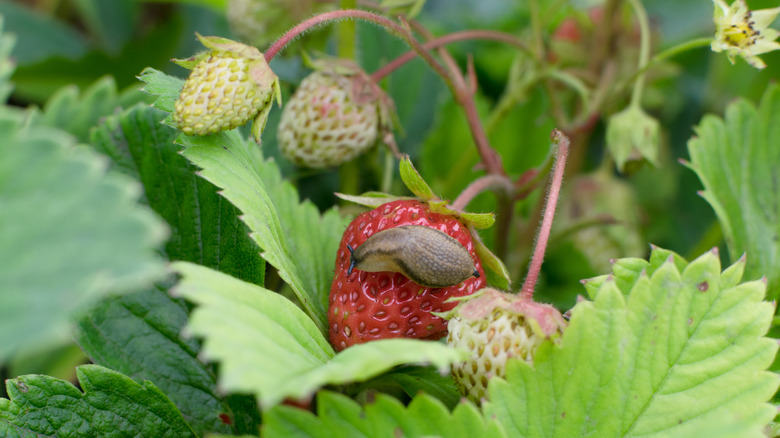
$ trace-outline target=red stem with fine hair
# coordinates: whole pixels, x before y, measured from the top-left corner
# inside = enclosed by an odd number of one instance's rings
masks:
[[[268,63],[288,44],[298,36],[310,29],[329,22],[347,19],[356,19],[370,22],[385,28],[393,35],[404,41],[440,75],[444,78],[453,93],[455,93],[445,69],[413,36],[408,28],[400,25],[385,17],[371,12],[355,9],[343,9],[319,14],[300,23],[292,28],[270,46],[265,53],[265,58]]]
[[[554,165],[552,178],[547,196],[547,200],[542,221],[536,241],[534,251],[527,275],[520,292],[522,298],[530,299],[532,298],[541,268],[553,221],[563,179],[565,165],[568,157],[570,141],[562,132],[556,129],[552,133],[551,138],[558,146],[556,160]]]

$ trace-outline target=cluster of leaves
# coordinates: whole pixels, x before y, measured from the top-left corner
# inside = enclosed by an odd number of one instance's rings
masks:
[[[724,118],[705,116],[688,145],[691,162],[721,225],[734,264],[722,271],[719,252],[710,251],[690,262],[670,251],[654,248],[647,259],[625,257],[612,264],[612,274],[588,280],[560,345],[547,344],[537,352],[534,365],[511,361],[506,378],[490,381],[490,400],[479,407],[460,399],[445,370],[464,355],[440,343],[400,339],[358,345],[336,354],[326,340],[327,303],[336,249],[347,220],[336,208],[321,209],[300,197],[318,192],[291,183],[286,165],[273,159],[273,127],[262,150],[239,129],[206,137],[187,137],[171,129],[169,116],[183,80],[149,68],[141,76],[147,94],[118,91],[113,78],[100,79],[82,93],[73,85],[51,94],[42,110],[0,106],[0,284],[0,364],[22,351],[61,344],[70,332],[93,364],[79,366],[72,381],[33,373],[6,380],[7,398],[0,398],[0,436],[203,436],[207,434],[266,436],[580,436],[761,436],[777,410],[767,402],[780,384],[770,367],[778,345],[766,336],[775,310],[763,297],[777,298],[780,220],[775,164],[780,162],[775,139],[780,137],[780,87],[768,87],[759,106],[745,99],[729,105]],[[407,98],[397,100],[402,120],[410,121],[402,146],[422,141],[421,171],[438,191],[452,195],[468,181],[476,156],[451,101],[444,104],[430,133],[432,113],[420,118],[414,87],[439,95],[423,74],[402,88]],[[527,115],[539,111],[539,96],[526,96],[531,102],[501,122],[491,135],[503,157],[515,157],[513,134],[528,127]],[[112,9],[98,1],[80,4],[92,33],[110,36],[103,50],[121,54],[131,32],[123,26],[113,30],[96,18]],[[0,33],[0,96],[4,104],[10,92],[12,36]],[[530,158],[511,170],[518,173],[541,163],[547,144],[540,141],[536,161]],[[36,87],[19,80],[21,96],[34,95]],[[531,130],[537,136],[552,124],[547,118]],[[285,401],[317,407],[312,410],[281,404]],[[399,90],[403,73],[386,85]],[[25,14],[2,2],[0,11]],[[20,70],[21,74],[43,68],[33,63]],[[41,60],[47,68],[63,60]],[[368,46],[384,40],[365,38]]]

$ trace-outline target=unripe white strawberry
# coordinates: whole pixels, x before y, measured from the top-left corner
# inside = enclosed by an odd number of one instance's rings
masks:
[[[277,138],[282,154],[296,165],[313,168],[321,168],[337,166],[356,157],[375,144],[383,122],[383,113],[388,100],[381,89],[359,68],[342,60],[340,65],[326,64],[322,70],[316,71],[305,78],[283,109],[278,131]]]
[[[512,358],[518,358],[532,364],[534,355],[539,345],[544,342],[557,341],[565,328],[566,322],[559,311],[550,305],[537,303],[514,294],[504,293],[494,289],[486,288],[463,300],[464,302],[450,312],[451,319],[448,324],[448,345],[471,352],[471,356],[467,361],[453,365],[452,374],[463,395],[478,403],[485,398],[489,380],[494,377],[504,378],[507,361]]]
[[[262,53],[255,48],[219,37],[203,37],[197,35],[201,42],[210,50],[189,59],[176,61],[181,65],[192,69],[174,106],[173,119],[180,130],[189,135],[207,135],[238,127],[255,118],[252,133],[258,142],[274,97],[281,104],[278,78],[269,67]]]

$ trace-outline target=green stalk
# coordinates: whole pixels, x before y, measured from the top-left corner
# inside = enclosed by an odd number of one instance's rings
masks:
[[[346,59],[355,59],[356,24],[355,20],[342,20],[336,25],[337,37],[337,54],[339,58]],[[339,190],[341,193],[354,194],[358,194],[360,190],[360,169],[357,162],[362,158],[359,157],[343,164],[339,167]],[[339,4],[341,9],[347,10],[356,8],[357,4],[357,0],[340,0]]]
[[[648,18],[645,10],[640,0],[628,0],[634,10],[639,23],[641,36],[640,50],[638,70],[641,71],[634,84],[630,105],[633,107],[639,107],[641,103],[641,99],[645,82],[645,67],[649,64],[650,44],[651,37]]]
[[[355,47],[356,33],[356,22],[353,20],[344,20],[339,23],[337,28],[338,44],[337,52],[340,58],[355,59],[356,53]],[[357,0],[340,0],[340,9],[355,9],[357,6]]]

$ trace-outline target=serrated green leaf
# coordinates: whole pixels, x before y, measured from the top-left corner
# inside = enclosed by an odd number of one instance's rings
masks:
[[[35,118],[33,123],[58,128],[70,133],[77,137],[80,142],[88,142],[90,130],[97,125],[101,119],[114,113],[124,104],[141,102],[144,94],[126,93],[122,97],[118,91],[115,80],[110,76],[104,76],[81,93],[76,85],[69,85],[57,91],[47,102],[41,114]]]
[[[728,106],[724,119],[711,115],[706,115],[695,129],[697,136],[688,141],[688,148],[691,159],[690,168],[696,172],[705,189],[701,195],[709,202],[720,221],[732,260],[738,259],[743,253],[747,254],[746,276],[750,278],[768,277],[770,296],[776,299],[780,294],[780,181],[777,177],[777,166],[780,161],[780,150],[777,146],[777,140],[780,136],[780,87],[772,84],[766,91],[758,108],[746,100],[739,100]]]
[[[495,222],[495,215],[492,213],[471,213],[459,211],[451,207],[449,201],[437,200],[431,200],[427,202],[432,212],[450,215],[456,217],[463,222],[478,229],[485,229],[491,227]]]
[[[0,435],[12,437],[31,436],[53,436],[64,438],[138,436],[179,438],[196,436],[171,401],[149,381],[141,385],[120,373],[95,365],[83,365],[76,370],[82,392],[67,381],[39,375],[28,375],[8,380],[6,386],[10,400],[0,399]]]
[[[618,287],[625,295],[629,294],[633,286],[642,275],[651,275],[660,267],[669,261],[672,260],[678,270],[682,270],[687,266],[688,262],[680,256],[672,251],[654,246],[653,245],[649,260],[630,257],[618,259],[612,263],[612,273],[608,275],[604,275],[588,279],[582,281],[590,298],[594,299],[597,293],[605,282],[609,280],[613,280],[617,282]]]
[[[67,332],[67,321],[74,312],[110,291],[125,291],[148,285],[163,274],[164,267],[160,258],[155,252],[167,235],[165,225],[146,208],[137,204],[138,184],[115,172],[106,173],[104,159],[86,148],[76,148],[71,137],[62,132],[40,127],[23,126],[14,116],[4,113],[0,115],[0,204],[0,281],[3,287],[0,297],[0,361],[21,345],[62,338]]]
[[[117,298],[102,301],[86,315],[79,319],[78,343],[95,363],[111,368],[136,379],[152,381],[172,399],[197,434],[202,435],[206,432],[231,432],[231,427],[223,423],[219,415],[231,411],[217,391],[216,378],[210,367],[198,360],[199,344],[194,340],[181,338],[180,333],[187,320],[188,313],[185,305],[170,298],[164,289],[150,289]]]
[[[603,275],[582,281],[590,298],[594,299],[597,293],[606,281],[613,280],[617,282],[620,290],[628,292],[641,275],[647,271],[650,267],[650,263],[644,259],[634,258],[623,258],[615,261],[612,265],[613,274],[607,275]]]
[[[166,113],[145,106],[137,106],[109,118],[97,129],[92,131],[92,142],[96,149],[111,157],[116,168],[143,181],[147,203],[171,225],[172,234],[165,248],[166,255],[173,260],[186,260],[214,268],[250,282],[263,284],[264,262],[255,243],[250,239],[247,227],[238,219],[239,211],[219,194],[214,186],[196,175],[194,166],[178,153],[181,148],[171,143],[178,133],[159,123]],[[112,297],[102,301],[79,320],[78,342],[95,362],[138,379],[150,380],[163,390],[179,408],[199,436],[209,432],[245,432],[257,430],[250,417],[257,409],[252,397],[246,410],[234,407],[218,393],[215,375],[210,365],[206,365],[196,357],[200,350],[197,341],[184,339],[179,335],[187,320],[188,312],[184,303],[170,298],[165,288],[159,287],[121,297]],[[233,425],[226,424],[223,415],[231,416]]]
[[[263,258],[277,268],[280,276],[293,290],[300,303],[322,332],[326,331],[326,312],[338,245],[346,223],[335,210],[330,210],[321,216],[316,206],[307,201],[300,204],[297,192],[289,182],[282,180],[275,163],[262,160],[256,144],[245,141],[234,132],[211,137],[180,137],[187,148],[182,154],[201,169],[200,175],[223,190],[222,194],[244,213],[242,218],[252,231],[251,236],[263,250]]]
[[[678,270],[682,271],[688,264],[687,260],[672,251],[661,248],[653,245],[650,256],[648,260],[649,264],[647,268],[648,270],[648,275],[652,275],[659,267],[671,260],[677,268]]]
[[[178,134],[160,123],[166,114],[144,105],[138,105],[119,114],[106,118],[103,124],[92,132],[91,141],[95,148],[109,156],[123,172],[138,177],[143,184],[147,202],[171,226],[172,232],[165,249],[169,259],[189,261],[213,268],[249,282],[263,284],[265,265],[259,254],[259,249],[249,236],[249,230],[239,218],[239,210],[219,194],[216,187],[196,175],[196,168],[180,155],[181,148],[172,142]]]
[[[446,368],[452,363],[464,358],[464,352],[453,350],[440,343],[408,339],[387,339],[353,346],[336,355],[310,318],[299,308],[281,295],[198,265],[178,261],[172,266],[183,276],[175,291],[198,305],[191,315],[187,330],[195,335],[204,337],[203,355],[221,362],[219,384],[225,391],[255,394],[264,408],[269,408],[286,398],[305,399],[322,386],[329,384],[344,384],[366,380],[399,365],[415,363],[431,364],[438,368]]]
[[[701,430],[731,430],[734,437],[762,436],[761,429],[775,416],[775,408],[765,402],[774,394],[780,382],[777,375],[764,371],[773,359],[778,347],[775,341],[764,337],[771,322],[774,306],[762,300],[766,290],[764,282],[754,281],[733,286],[739,268],[726,270],[722,275],[717,254],[711,251],[693,261],[680,271],[671,256],[650,275],[641,274],[631,287],[630,294],[620,290],[618,281],[604,280],[594,302],[587,301],[577,304],[560,346],[547,345],[537,351],[533,368],[521,361],[510,361],[506,380],[493,379],[489,386],[490,401],[483,407],[487,416],[495,415],[511,435],[528,437],[571,436],[628,437],[633,436],[701,436]]]
[[[338,245],[346,223],[333,208],[321,215],[315,206],[309,201],[300,202],[295,187],[282,178],[277,165],[271,160],[264,160],[256,143],[245,140],[234,130],[210,136],[196,137],[181,135],[177,140],[186,148],[182,154],[201,169],[200,176],[224,190],[220,193],[243,212],[242,218],[252,232],[251,236],[263,251],[263,257],[277,269],[281,278],[291,287],[301,305],[322,331],[326,333],[326,312]],[[179,82],[157,71],[147,69],[140,79],[147,83],[145,90],[158,96],[157,107],[167,109],[178,94]]]
[[[471,229],[472,236],[475,236],[474,241],[475,250],[483,265],[486,275],[488,284],[503,290],[508,290],[511,283],[511,279],[508,270],[502,261],[494,254],[487,247],[478,235],[475,230]]]
[[[341,384],[365,380],[380,374],[396,366],[406,364],[430,364],[442,371],[449,370],[449,364],[463,360],[468,356],[465,352],[449,348],[441,343],[402,338],[384,339],[355,345],[340,352],[327,364],[310,373],[317,379],[325,383]]]
[[[434,200],[438,198],[416,169],[415,169],[408,156],[405,156],[400,163],[400,177],[409,190],[417,197],[424,201]]]
[[[175,102],[178,98],[182,87],[185,81],[183,79],[168,75],[158,70],[148,67],[143,70],[138,79],[147,84],[140,89],[156,97],[156,99],[152,106],[168,113],[173,113]]]
[[[334,193],[338,198],[360,205],[372,208],[375,208],[386,203],[405,199],[410,200],[416,198],[408,197],[395,196],[383,193],[375,192],[368,192],[359,196],[349,195],[341,193]]]
[[[263,434],[265,438],[282,437],[329,437],[340,436],[378,438],[403,436],[408,438],[438,436],[451,438],[492,437],[505,437],[504,431],[498,423],[482,416],[473,404],[466,402],[459,404],[452,413],[438,400],[426,394],[415,397],[407,407],[391,397],[383,394],[377,394],[375,399],[362,407],[352,400],[342,395],[322,391],[317,398],[318,416],[306,411],[285,406],[277,406],[266,413]]]
[[[462,397],[449,373],[444,374],[444,375],[431,367],[406,367],[384,375],[380,379],[384,377],[397,383],[409,397],[413,398],[422,392],[429,394],[441,402],[450,409],[455,407]]]
[[[75,367],[86,363],[87,359],[79,346],[73,343],[66,344],[53,346],[44,344],[28,345],[16,352],[10,361],[6,364],[8,376],[17,376],[27,374],[44,374],[66,380],[75,381]]]
[[[486,229],[491,227],[495,222],[495,213],[472,213],[464,212],[459,214],[459,215],[462,220],[478,229]]]

